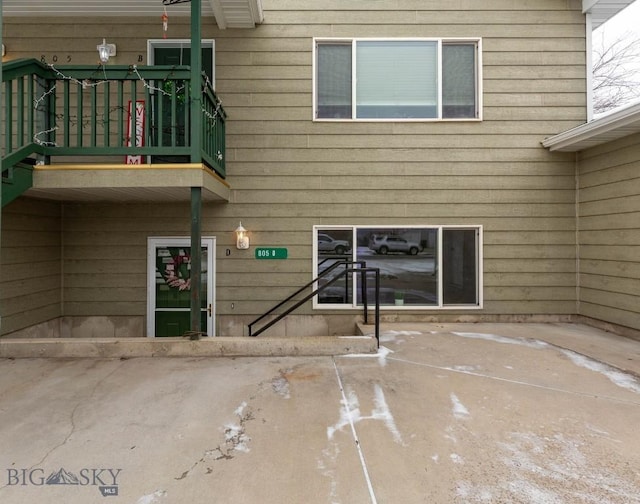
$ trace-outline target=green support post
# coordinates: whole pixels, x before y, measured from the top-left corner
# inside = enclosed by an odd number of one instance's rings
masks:
[[[201,84],[202,58],[201,43],[201,0],[191,0],[191,7],[191,94],[190,112],[191,132],[191,163],[202,163],[202,139]],[[191,187],[191,284],[190,319],[191,339],[199,339],[201,331],[201,298],[200,294],[201,288],[201,235],[202,189],[198,187]]]
[[[0,58],[0,114],[4,114],[4,109],[1,104],[2,104],[2,92],[4,85],[2,79],[2,66],[1,55]],[[3,22],[3,15],[2,13],[3,9],[2,0],[0,0],[0,46],[3,41],[3,34],[2,30]],[[2,226],[2,188],[0,187],[0,242],[1,244]],[[0,305],[0,330],[1,328],[1,317],[2,308]],[[0,158],[0,174],[1,176],[2,167]],[[0,185],[1,187],[2,183],[0,180]],[[0,141],[5,141],[2,138]]]
[[[191,340],[200,339],[201,327],[201,298],[200,294],[201,282],[201,206],[202,196],[200,187],[191,187],[191,267],[190,276],[191,280],[190,317]]]
[[[191,116],[190,120],[191,124],[191,163],[201,163],[202,159],[202,98],[201,85],[202,63],[201,34],[201,0],[191,0],[191,55],[190,59],[191,73],[191,101],[190,108]]]

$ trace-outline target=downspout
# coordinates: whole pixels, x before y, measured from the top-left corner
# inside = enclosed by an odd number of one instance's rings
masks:
[[[201,0],[191,0],[191,54],[190,63],[191,73],[190,77],[191,87],[190,119],[191,131],[191,152],[190,159],[191,163],[202,164],[201,150],[202,146],[201,77],[202,66],[201,43]],[[191,187],[191,257],[190,264],[191,268],[190,277],[191,281],[190,294],[190,338],[194,340],[200,338],[201,328],[201,301],[200,297],[201,277],[201,225],[202,203],[202,187]]]
[[[576,316],[581,317],[581,260],[580,237],[580,184],[579,161],[580,152],[576,152],[574,156],[575,184],[575,220],[575,247],[576,289]]]
[[[61,324],[65,316],[65,239],[65,203],[60,201],[60,304],[59,308],[60,312],[59,321],[60,319],[60,325],[58,325],[58,334],[61,335]]]

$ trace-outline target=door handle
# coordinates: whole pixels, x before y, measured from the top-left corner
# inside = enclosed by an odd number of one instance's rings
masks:
[[[207,309],[209,317],[213,316],[212,315],[212,304],[209,304],[208,307],[208,311]]]

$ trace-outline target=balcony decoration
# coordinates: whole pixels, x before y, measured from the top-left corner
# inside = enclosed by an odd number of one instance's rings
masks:
[[[189,253],[182,249],[176,251],[172,251],[171,260],[166,266],[163,276],[166,282],[170,287],[178,289],[180,291],[190,290],[191,286],[190,269],[191,271],[191,259]]]
[[[241,221],[235,231],[236,235],[236,245],[237,249],[242,250],[249,249],[250,243],[249,238],[247,234],[247,230],[243,227]]]
[[[169,18],[165,7],[163,13],[161,17],[163,30],[163,39],[167,39],[168,24],[168,20]]]

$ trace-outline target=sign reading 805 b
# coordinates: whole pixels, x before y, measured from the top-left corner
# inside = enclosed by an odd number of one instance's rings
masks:
[[[288,255],[288,250],[285,248],[270,247],[272,248],[262,247],[264,248],[255,248],[255,259],[287,259]]]

